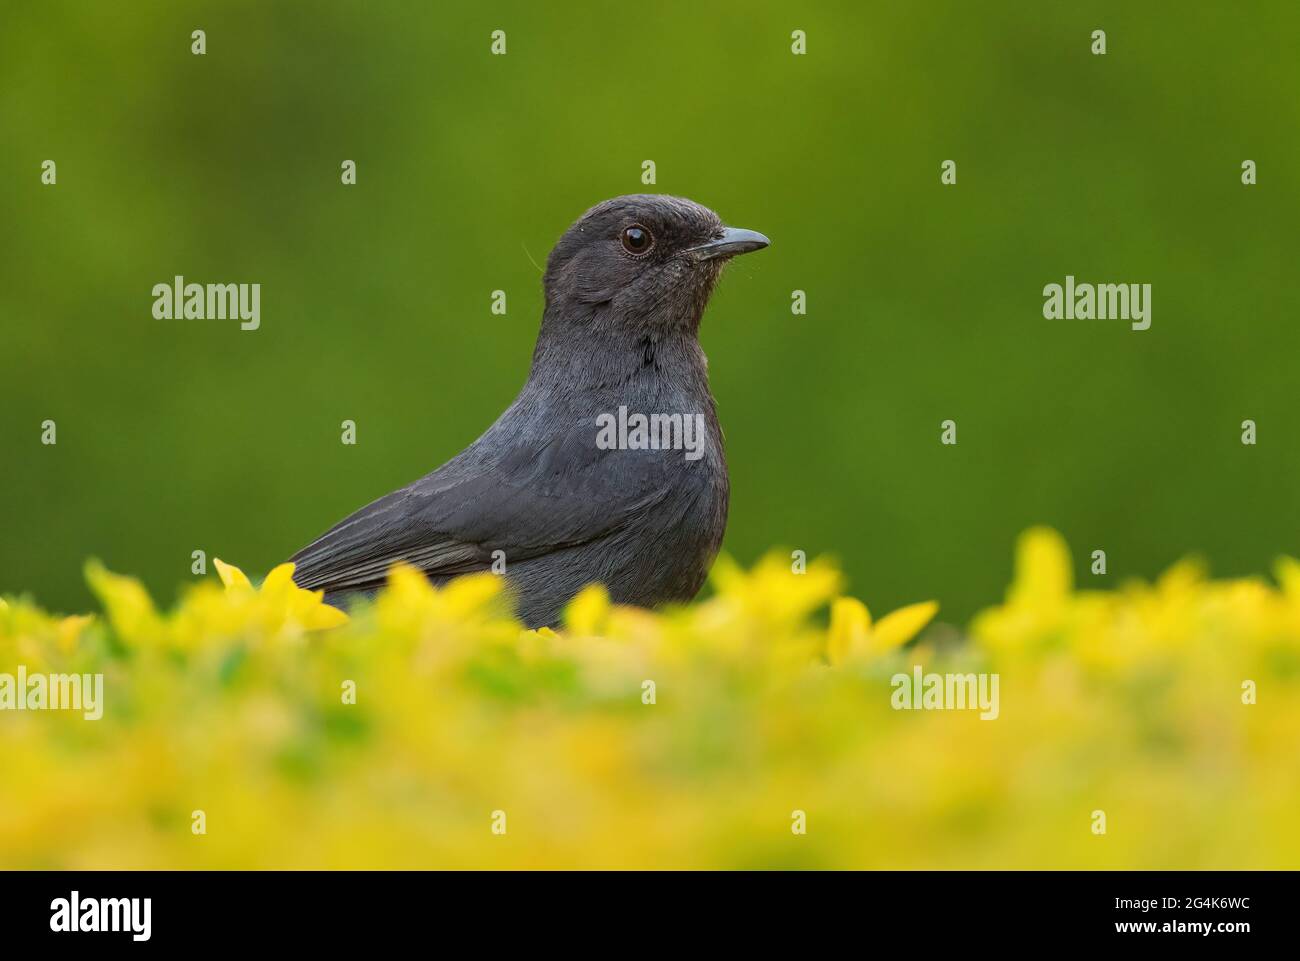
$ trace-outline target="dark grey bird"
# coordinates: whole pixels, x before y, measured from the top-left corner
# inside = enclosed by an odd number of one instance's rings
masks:
[[[519,618],[532,627],[556,624],[566,603],[590,582],[604,583],[614,602],[649,607],[692,599],[702,585],[723,538],[728,510],[729,480],[715,404],[707,382],[707,361],[697,338],[701,317],[724,265],[732,256],[768,247],[768,239],[755,231],[726,227],[714,212],[688,199],[657,195],[628,195],[595,205],[567,230],[550,254],[544,277],[545,307],[528,379],[512,404],[478,440],[439,469],[355,512],[292,557],[298,586],[324,590],[327,602],[337,605],[379,589],[397,560],[416,566],[436,584],[468,572],[494,570],[506,576]]]

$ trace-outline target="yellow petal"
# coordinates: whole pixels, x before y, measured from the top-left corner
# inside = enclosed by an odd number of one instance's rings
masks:
[[[865,604],[853,597],[839,597],[832,602],[827,647],[827,655],[831,665],[838,665],[848,657],[856,642],[860,642],[871,628],[871,619],[869,611]]]
[[[564,621],[569,630],[578,635],[597,635],[603,627],[611,606],[608,592],[604,586],[599,584],[591,584],[584,588],[567,606],[564,613]]]
[[[320,602],[318,596],[318,603],[309,609],[303,617],[301,622],[304,628],[311,630],[323,630],[341,626],[349,621],[349,617],[345,611]],[[314,592],[319,596],[324,592]]]
[[[130,642],[140,643],[156,637],[161,626],[161,621],[151,598],[139,580],[111,573],[97,561],[92,560],[86,564],[86,578],[95,594],[101,599],[113,628],[121,638]]]
[[[907,606],[892,612],[881,619],[872,633],[870,648],[876,652],[888,651],[904,644],[915,636],[932,620],[940,607],[936,601],[928,601]]]
[[[547,626],[535,629],[526,629],[519,632],[518,649],[524,656],[535,655],[548,650],[553,643],[560,640],[560,636]]]
[[[441,595],[446,611],[454,617],[458,618],[482,612],[492,600],[502,592],[505,582],[502,576],[487,572],[459,576],[443,587]]]
[[[236,587],[251,587],[251,583],[245,574],[237,567],[225,563],[218,558],[214,557],[213,561],[223,585],[228,589]]]
[[[390,567],[383,595],[400,601],[405,606],[426,603],[437,595],[437,587],[417,568],[407,563],[398,561]]]
[[[94,620],[94,615],[74,615],[63,618],[58,624],[58,642],[62,650],[68,652],[72,650],[85,627]]]
[[[262,583],[260,591],[265,594],[274,594],[284,590],[293,585],[292,578],[295,566],[292,562],[278,565],[269,572]]]
[[[1158,590],[1167,596],[1186,597],[1195,593],[1207,576],[1205,561],[1194,556],[1184,558],[1176,562],[1160,575],[1156,585]]]
[[[1300,562],[1288,556],[1278,557],[1275,567],[1276,578],[1284,593],[1300,600]]]
[[[709,578],[715,589],[721,595],[733,594],[742,592],[748,580],[748,576],[728,554],[719,554],[709,574]]]
[[[1024,532],[1018,540],[1016,551],[1015,579],[1008,597],[1009,603],[1040,607],[1053,607],[1065,601],[1073,588],[1073,569],[1068,547],[1060,534],[1051,528],[1035,527]]]

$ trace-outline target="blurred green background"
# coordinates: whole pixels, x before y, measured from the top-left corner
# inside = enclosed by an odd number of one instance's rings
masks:
[[[734,493],[726,549],[747,563],[772,544],[837,554],[873,611],[932,596],[956,622],[1002,595],[1016,533],[1038,521],[1059,528],[1076,548],[1082,582],[1091,549],[1109,552],[1108,586],[1197,551],[1222,575],[1264,570],[1277,552],[1300,552],[1300,430],[1295,417],[1299,122],[1296,3],[659,3],[161,2],[4,4],[0,12],[0,311],[3,375],[0,379],[0,592],[28,591],[54,609],[89,608],[80,565],[91,554],[169,598],[189,579],[194,549],[262,572],[360,505],[433,469],[473,440],[511,400],[525,376],[541,308],[539,265],[558,235],[592,203],[643,188],[689,196],[774,239],[772,247],[729,268],[701,331],[727,441]],[[1082,281],[1152,283],[1152,329],[1133,333],[1123,321],[1044,321],[1041,288],[1069,274]],[[262,329],[244,333],[234,321],[153,320],[151,287],[179,273],[192,281],[261,283]],[[939,445],[940,421],[958,422],[958,446]],[[808,316],[791,316],[791,290],[807,290]],[[1259,423],[1258,446],[1239,443],[1244,418]],[[940,186],[942,160],[958,162],[958,185]],[[507,31],[507,56],[489,55],[492,30]],[[1242,160],[1258,162],[1258,186],[1240,184]],[[489,313],[490,291],[508,293],[508,315]],[[791,30],[807,31],[808,55],[791,55]],[[358,162],[357,186],[339,183],[344,158]],[[57,421],[58,445],[41,446],[40,423]],[[355,448],[338,440],[345,417],[359,425]],[[40,184],[44,159],[57,161],[58,186]],[[1107,30],[1107,56],[1089,53],[1095,28]],[[657,162],[656,187],[640,184],[642,160]],[[202,28],[208,53],[192,56],[190,31]]]

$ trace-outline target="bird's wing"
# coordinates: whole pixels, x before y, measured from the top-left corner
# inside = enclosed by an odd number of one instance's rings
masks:
[[[663,459],[638,457],[637,452],[597,450],[594,429],[583,424],[531,445],[526,435],[489,456],[482,441],[432,474],[357,511],[296,554],[294,580],[300,587],[332,591],[360,591],[381,587],[392,564],[402,560],[436,577],[485,569],[496,550],[504,551],[508,564],[592,541],[618,530],[659,503],[669,490],[658,464]]]

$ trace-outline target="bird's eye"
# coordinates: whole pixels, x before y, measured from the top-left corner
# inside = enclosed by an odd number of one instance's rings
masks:
[[[622,230],[621,241],[624,249],[634,255],[640,255],[649,251],[653,245],[654,241],[648,229],[639,224],[634,224]]]

